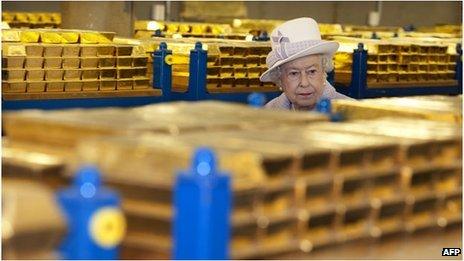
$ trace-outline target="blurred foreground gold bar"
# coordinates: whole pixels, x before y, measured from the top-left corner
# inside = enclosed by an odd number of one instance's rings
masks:
[[[458,124],[462,124],[462,96],[419,96],[417,97],[385,98],[371,99],[366,99],[358,101],[340,100],[334,100],[332,104],[334,111],[344,114],[348,120],[357,119],[373,119],[386,116],[413,118],[449,122]]]
[[[38,182],[34,182],[4,178],[2,182],[2,258],[9,259],[35,259],[39,258],[48,259],[54,259],[59,258],[54,254],[57,248],[65,231],[65,223],[64,218],[55,199],[53,192]]]

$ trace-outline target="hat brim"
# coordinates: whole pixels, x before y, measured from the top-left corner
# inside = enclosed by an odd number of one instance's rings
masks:
[[[330,41],[322,41],[322,42],[303,50],[292,55],[285,59],[281,60],[277,62],[270,68],[263,73],[260,77],[260,81],[265,82],[274,82],[275,80],[273,75],[273,71],[279,66],[283,64],[291,61],[308,55],[317,54],[325,54],[332,55],[338,50],[339,46],[338,42]]]

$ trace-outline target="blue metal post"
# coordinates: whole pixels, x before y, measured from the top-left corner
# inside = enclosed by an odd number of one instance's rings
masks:
[[[216,168],[216,160],[214,152],[210,149],[206,148],[198,148],[195,153],[192,164],[192,169],[180,172],[177,178],[174,190],[174,215],[173,232],[174,238],[173,259],[229,259],[230,224],[230,219],[232,200],[230,177],[225,173],[219,172]]]
[[[455,76],[458,81],[458,87],[460,91],[461,94],[462,92],[462,54],[462,47],[460,43],[458,43],[456,47],[456,50],[458,55],[456,63],[456,74]]]
[[[359,43],[358,48],[353,51],[352,77],[349,93],[351,97],[358,99],[365,98],[365,93],[367,86],[367,50],[363,50],[363,44]]]
[[[63,241],[59,249],[62,259],[117,259],[119,254],[119,245],[122,240],[125,233],[126,225],[124,217],[120,208],[120,199],[117,193],[113,191],[101,186],[101,180],[99,172],[95,167],[89,166],[85,166],[78,171],[71,187],[57,192],[57,199],[66,218],[68,225],[68,232]]]
[[[264,106],[266,102],[266,97],[264,94],[256,92],[254,92],[247,96],[247,98],[248,104],[252,107],[259,108]]]
[[[194,49],[190,51],[189,74],[189,81],[188,92],[186,96],[187,100],[201,100],[205,99],[206,94],[207,90],[206,86],[207,70],[207,51],[203,50],[201,42],[196,42]]]
[[[167,101],[171,100],[172,75],[172,66],[166,63],[166,58],[168,55],[172,55],[172,51],[167,49],[167,44],[164,42],[160,42],[159,49],[154,52],[153,57],[153,88],[162,88],[163,96]]]
[[[334,122],[338,122],[343,120],[344,118],[342,114],[338,113],[333,113],[330,99],[325,98],[323,99],[322,99],[316,103],[316,111],[320,113],[322,113],[328,115],[331,121]]]

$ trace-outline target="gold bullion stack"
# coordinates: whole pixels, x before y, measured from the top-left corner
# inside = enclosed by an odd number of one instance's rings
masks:
[[[256,258],[299,250],[308,252],[315,248],[363,238],[376,238],[393,233],[410,232],[432,227],[444,227],[461,222],[461,136],[459,128],[452,124],[428,121],[387,119],[379,119],[340,124],[330,123],[313,124],[306,127],[296,126],[273,130],[211,131],[207,133],[189,133],[175,137],[147,135],[140,137],[126,137],[89,140],[79,146],[82,157],[101,166],[108,182],[122,193],[125,212],[128,218],[128,234],[124,242],[123,257],[130,258],[137,256],[169,258],[172,245],[171,228],[172,212],[172,185],[175,169],[189,168],[189,156],[197,146],[210,146],[217,151],[221,168],[230,172],[233,180],[234,206],[232,221],[231,253],[234,258]],[[147,226],[158,228],[152,231],[146,230]],[[421,129],[420,136],[416,132],[418,125]],[[126,175],[135,171],[137,175]]]
[[[442,227],[461,222],[461,169],[461,129],[453,123],[413,119],[390,118],[339,123],[324,123],[325,118],[313,114],[254,110],[245,106],[214,102],[180,103],[152,105],[133,109],[101,109],[54,112],[29,111],[8,113],[5,118],[5,129],[12,145],[16,142],[40,144],[45,147],[76,149],[78,156],[69,160],[71,169],[82,163],[96,163],[103,171],[105,181],[120,191],[123,197],[123,208],[128,220],[128,233],[123,244],[123,258],[169,258],[171,252],[172,186],[176,170],[189,168],[192,151],[199,146],[212,146],[218,154],[220,168],[232,174],[234,201],[232,224],[231,253],[234,258],[257,258],[298,250],[308,252],[317,247],[363,238],[377,238],[391,233],[410,232],[429,227]]]
[[[154,38],[150,40],[143,40],[141,45],[145,47],[146,52],[157,49],[160,42],[166,42],[168,46],[173,52],[173,67],[172,90],[178,92],[186,92],[189,81],[189,58],[190,52],[194,47],[195,42],[200,41],[203,43],[203,49],[208,50],[207,63],[207,91],[213,93],[230,93],[234,92],[267,91],[278,91],[278,87],[273,83],[264,83],[260,82],[259,78],[262,73],[267,70],[266,61],[266,57],[271,48],[269,43],[263,42],[253,42],[237,40],[205,39],[186,38],[179,39]]]
[[[462,95],[458,96],[424,96],[406,97],[388,98],[366,99],[354,102],[338,100],[333,100],[333,111],[343,113],[347,119],[371,119],[389,116],[394,117],[416,118],[447,122],[458,124],[462,124]]]
[[[148,57],[133,54],[134,46],[115,44],[111,41],[114,33],[104,33],[88,31],[53,30],[4,30],[2,36],[3,51],[2,56],[2,93],[4,99],[28,99],[61,98],[102,97],[133,95],[140,91],[155,92],[150,86],[147,74],[147,63]]]
[[[343,46],[335,56],[335,72],[336,82],[348,84],[351,82],[352,73],[352,54],[358,42],[363,42],[368,50],[367,63],[367,87],[372,88],[381,87],[386,85],[391,86],[405,87],[410,86],[433,86],[441,85],[452,86],[457,84],[455,77],[456,63],[458,55],[454,49],[448,44],[442,43],[438,41],[432,42],[427,42],[412,38],[407,38],[396,40],[391,39],[383,40],[374,40],[334,37],[335,40],[339,39]]]
[[[8,23],[11,28],[61,28],[61,13],[35,12],[2,12],[2,21]]]
[[[243,40],[246,38],[246,34],[233,33],[232,30],[231,25],[227,24],[208,23],[186,22],[173,22],[141,20],[134,21],[134,37],[137,39],[149,39],[154,35],[156,30],[159,30],[164,36],[169,38],[174,37],[179,37],[212,38],[239,39]]]

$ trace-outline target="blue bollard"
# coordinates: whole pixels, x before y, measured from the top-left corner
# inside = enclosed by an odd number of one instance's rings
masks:
[[[344,120],[344,118],[342,114],[338,113],[333,113],[332,110],[331,102],[329,99],[325,98],[324,98],[317,102],[316,107],[316,111],[325,114],[327,114],[332,122],[339,122]]]
[[[174,191],[174,211],[173,234],[174,238],[173,253],[173,259],[229,259],[230,219],[232,200],[231,188],[229,175],[219,172],[216,168],[216,161],[214,152],[208,148],[198,148],[193,156],[192,169],[180,172],[176,180]]]
[[[248,103],[251,107],[260,108],[264,106],[266,102],[266,97],[265,95],[261,93],[254,92],[247,96]]]
[[[119,255],[119,245],[124,236],[126,228],[125,218],[120,208],[120,199],[118,194],[111,190],[101,186],[101,178],[98,169],[92,166],[85,166],[78,170],[71,187],[57,192],[57,199],[62,209],[67,220],[68,228],[67,234],[59,248],[62,259],[117,259]]]

